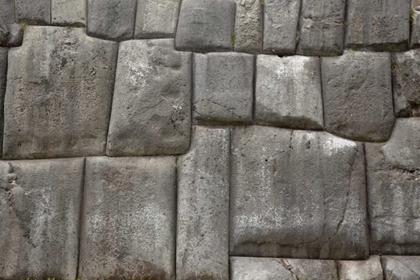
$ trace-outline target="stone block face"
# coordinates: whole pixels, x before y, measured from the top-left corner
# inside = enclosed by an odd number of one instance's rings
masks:
[[[261,0],[235,0],[236,4],[236,10],[234,36],[234,50],[238,52],[257,53],[262,53],[263,29],[263,6]]]
[[[402,51],[408,48],[410,28],[410,1],[406,0],[384,0],[380,1],[362,0],[347,0],[347,15],[346,48],[362,49],[380,51]]]
[[[299,39],[297,47],[297,53],[300,54],[318,56],[326,56],[339,55],[343,54],[344,36],[345,8],[346,2],[342,0],[324,0],[320,1],[302,0],[299,27]]]
[[[87,15],[86,6],[86,0],[51,0],[51,23],[54,24],[59,25],[86,26],[86,13]]]
[[[419,48],[420,46],[420,8],[419,6],[418,10],[411,10],[412,16],[411,15],[412,22],[410,44],[410,48]]]
[[[115,158],[98,157],[86,159],[85,185],[79,273],[80,279],[174,279],[175,234],[176,206],[176,184],[175,159],[167,157],[153,158]]]
[[[159,40],[137,40],[120,43],[116,80],[107,147],[107,155],[113,156],[156,155],[182,154],[188,151],[190,142],[191,116],[191,53],[174,51],[173,40],[169,39],[161,39]]]
[[[19,22],[25,22],[31,25],[36,25],[51,24],[51,5],[50,0],[15,0],[15,8],[16,20]]]
[[[229,279],[229,238],[228,234],[229,220],[229,158],[230,132],[228,128],[208,128],[195,126],[193,135],[192,146],[189,152],[178,159],[178,205],[177,236],[177,279]]]
[[[340,277],[339,280],[384,280],[383,273],[380,258],[379,256],[371,256],[368,260],[350,261],[338,261],[338,268]]]
[[[372,254],[405,254],[409,255],[420,254],[420,230],[418,226],[420,219],[417,214],[420,210],[419,186],[420,174],[420,144],[418,140],[420,135],[420,119],[415,118],[397,120],[393,133],[389,141],[385,144],[366,144],[367,175],[371,237],[370,245]]]
[[[6,92],[7,71],[8,48],[1,48],[0,46],[0,116],[4,116],[4,109],[3,109],[5,90]],[[0,135],[3,135],[4,120],[3,117],[0,117]],[[3,147],[2,146],[3,139],[1,136],[0,138],[0,147]],[[0,148],[0,157],[2,157],[2,149]]]
[[[117,43],[87,37],[81,28],[44,27],[35,27],[29,26],[26,31],[24,44],[19,48],[9,50],[8,81],[5,99],[5,114],[4,155],[5,159],[64,157],[71,157],[95,155],[101,155],[105,154],[106,135],[108,126],[115,71],[115,59],[117,52]]]
[[[185,50],[197,52],[231,51],[233,49],[232,40],[232,36],[234,31],[235,17],[235,4],[234,0],[183,0],[181,5],[177,30],[176,33],[175,44],[177,50]]]
[[[294,131],[278,128],[251,126],[244,128],[236,128],[232,131],[230,215],[230,253],[234,255],[260,257],[275,257],[349,259],[365,258],[368,254],[366,210],[366,196],[363,145],[323,132]]]
[[[382,142],[387,140],[391,134],[394,122],[391,79],[391,61],[389,53],[378,53],[346,51],[343,56],[335,57],[325,57],[321,59],[324,114],[325,129],[330,132],[349,139],[364,141]]]
[[[293,128],[308,129],[323,129],[323,111],[321,87],[320,67],[319,58],[315,57],[294,56],[286,57],[259,55],[257,58],[257,64],[255,103],[255,119],[258,124],[263,124]]]
[[[420,278],[420,257],[416,256],[382,256],[381,258],[383,269],[385,275],[384,279],[401,280],[415,280]]]
[[[193,114],[194,120],[199,123],[248,123],[252,122],[254,65],[254,56],[249,54],[229,53],[212,53],[208,54],[194,54],[194,83]]]
[[[84,158],[72,159],[44,160],[0,162],[0,229],[0,247],[2,251],[0,258],[0,279],[47,279],[47,277],[58,279],[76,279],[76,274],[78,257],[79,217],[83,180]]]
[[[15,47],[22,43],[22,29],[20,24],[14,24],[14,16],[15,12],[14,7],[14,0],[0,0],[0,46]]]

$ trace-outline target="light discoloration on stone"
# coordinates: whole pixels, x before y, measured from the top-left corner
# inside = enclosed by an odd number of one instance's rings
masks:
[[[379,256],[371,256],[368,260],[348,261],[339,261],[338,265],[340,280],[384,280],[382,268]]]
[[[238,52],[257,53],[262,53],[263,29],[263,9],[262,0],[236,0],[236,10],[234,36],[235,36],[234,45],[234,50]]]

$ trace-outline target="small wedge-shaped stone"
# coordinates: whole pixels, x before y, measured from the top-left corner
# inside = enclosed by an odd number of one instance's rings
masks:
[[[262,53],[263,29],[263,9],[262,0],[236,0],[236,14],[235,18],[234,41],[234,50],[238,52],[257,53]]]
[[[136,40],[124,42],[120,45],[114,95],[110,126],[108,135],[107,156],[161,155],[183,154],[188,151],[190,142],[191,118],[191,53],[174,51],[173,39],[161,39],[159,40]]]
[[[51,11],[52,15],[51,18],[52,24],[59,25],[86,26],[86,0],[51,0]]]
[[[29,26],[26,31],[24,44],[19,48],[9,50],[8,83],[5,99],[5,116],[4,155],[5,159],[64,157],[72,157],[105,154],[106,137],[109,119],[115,71],[115,58],[117,54],[117,43],[100,40],[86,36],[82,28],[46,27],[35,27]]]
[[[24,22],[31,25],[35,25],[50,24],[51,22],[51,5],[50,0],[15,0],[15,10],[16,20],[20,22]]]
[[[339,261],[338,265],[340,280],[384,280],[383,273],[380,258],[379,256],[371,256],[368,260],[348,261]]]
[[[5,280],[26,279],[53,279],[74,280],[76,275],[78,255],[79,219],[83,180],[84,158],[72,159],[39,160],[27,161],[0,162],[0,246],[1,250],[0,259],[0,278]]]
[[[174,279],[175,234],[176,204],[176,184],[175,159],[167,157],[153,158],[117,158],[95,157],[86,159],[85,185],[79,273],[80,279],[88,280],[101,279]]]
[[[383,269],[385,275],[384,279],[395,280],[416,280],[420,279],[420,256],[383,256],[381,258]]]

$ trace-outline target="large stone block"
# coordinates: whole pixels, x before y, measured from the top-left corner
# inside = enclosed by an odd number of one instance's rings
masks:
[[[235,18],[234,41],[234,50],[238,52],[258,53],[262,53],[263,29],[263,9],[262,0],[236,0],[236,14]]]
[[[51,23],[51,5],[50,0],[15,0],[15,16],[17,21],[21,22],[25,22],[32,25],[32,24],[37,25],[47,24],[47,25]]]
[[[415,118],[397,120],[393,133],[389,141],[385,144],[366,144],[367,175],[371,237],[370,245],[372,254],[420,254],[420,219],[418,215],[420,207],[420,118]]]
[[[325,57],[321,59],[324,112],[324,120],[326,130],[343,137],[355,140],[382,142],[387,140],[391,134],[394,122],[393,105],[392,96],[391,61],[389,53],[378,53],[346,51],[343,56],[335,57]]]
[[[87,13],[86,8],[86,0],[51,0],[51,23],[57,25],[86,26],[86,17]]]
[[[178,50],[185,50],[197,52],[228,51],[233,50],[233,38],[235,15],[235,4],[234,0],[183,0],[181,6],[176,34],[175,45]]]
[[[174,279],[175,234],[176,208],[176,182],[175,159],[167,157],[153,158],[114,158],[99,157],[86,159],[85,185],[79,273],[80,279],[92,280],[97,279]]]
[[[380,258],[379,256],[371,256],[368,260],[350,261],[339,261],[338,265],[340,280],[384,280],[383,273]]]
[[[397,280],[415,280],[420,279],[420,257],[416,256],[382,256],[381,259],[383,267],[384,274],[384,279]]]
[[[43,160],[0,162],[0,246],[2,253],[0,257],[0,278],[5,280],[22,279],[58,279],[75,280],[78,258],[79,220],[83,180],[84,159],[73,159]]]
[[[190,142],[191,116],[191,53],[174,51],[173,40],[169,39],[149,40],[128,41],[120,44],[114,95],[107,147],[107,155],[113,156],[154,155],[183,154],[188,151]]]
[[[105,154],[105,148],[114,81],[117,43],[95,39],[86,36],[82,28],[44,27],[35,27],[29,26],[26,31],[24,44],[19,48],[9,50],[8,85],[6,90],[5,103],[4,156],[7,159],[57,157],[72,157]]]
[[[283,57],[262,55],[257,56],[257,64],[255,103],[255,119],[258,124],[263,124],[293,128],[310,129],[323,129],[323,112],[319,58],[313,57],[295,56]]]
[[[347,259],[358,259],[367,257],[368,253],[364,153],[362,144],[340,138],[324,132],[295,131],[269,127],[252,126],[243,128],[237,128],[232,131],[230,226],[230,254],[242,256]]]
[[[0,0],[0,46],[15,47],[21,45],[22,41],[23,34],[21,25],[14,22],[15,21],[14,17],[15,13],[15,0]]]
[[[208,54],[194,54],[194,83],[193,114],[194,120],[199,123],[248,123],[252,122],[254,66],[254,56],[249,54],[227,53],[212,53]]]
[[[178,159],[178,200],[177,241],[177,279],[229,279],[229,238],[228,234],[229,220],[229,156],[230,132],[228,128],[216,128],[194,127],[192,146],[189,152]]]

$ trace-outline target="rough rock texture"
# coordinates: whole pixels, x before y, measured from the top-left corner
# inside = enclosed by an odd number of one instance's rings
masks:
[[[0,46],[0,116],[4,116],[4,109],[3,109],[5,90],[6,92],[7,71],[7,65],[8,49],[6,48],[1,48]],[[3,135],[4,120],[3,117],[0,117],[0,135]],[[0,137],[0,157],[2,157],[2,149],[3,137]]]
[[[416,256],[383,256],[381,258],[385,279],[396,280],[416,280],[420,279],[420,257]]]
[[[325,126],[326,130],[343,137],[350,139],[362,141],[386,141],[391,134],[394,122],[391,79],[391,61],[389,53],[378,53],[346,51],[343,56],[335,57],[326,57],[321,59],[324,114]]]
[[[366,208],[366,196],[363,145],[323,132],[296,131],[267,127],[251,126],[243,128],[235,128],[232,132],[232,138],[230,224],[230,254],[244,256],[309,258],[352,259],[365,258],[368,254]]]
[[[255,102],[255,118],[257,123],[262,124],[305,129],[323,129],[323,111],[321,87],[320,66],[319,59],[315,57],[294,56],[281,58],[276,56],[260,55],[257,58],[257,66]]]
[[[128,41],[120,44],[114,95],[107,147],[107,155],[114,156],[131,155],[161,155],[186,153],[189,149],[190,139],[191,113],[191,53],[178,52],[173,49],[173,40],[169,39],[149,40]]]
[[[21,22],[25,22],[31,25],[36,25],[51,24],[51,5],[50,0],[15,0],[15,16],[17,21]]]
[[[136,4],[137,0],[87,0],[88,17],[87,22],[87,35],[105,39],[121,41],[124,40],[132,39],[134,35]]]
[[[415,10],[411,10],[412,16],[411,15],[412,22],[410,44],[410,48],[419,48],[420,46],[420,9],[419,7],[419,11]]]
[[[176,200],[176,184],[175,159],[167,157],[153,158],[114,158],[99,157],[86,159],[85,185],[79,275],[80,279],[174,279]]]
[[[299,13],[301,1],[299,0],[264,0],[264,27],[263,52],[268,53],[287,55],[294,54],[297,40],[297,30],[299,18]]]
[[[41,27],[35,27],[29,26],[25,33],[25,40],[22,47],[9,50],[8,83],[5,99],[5,116],[4,155],[6,159],[55,157],[70,157],[96,155],[104,154],[114,80],[115,66],[115,59],[117,51],[117,43],[95,39],[86,36],[81,28]]]
[[[368,260],[352,261],[339,261],[338,265],[340,280],[384,280],[383,273],[380,258],[379,256],[371,256]]]
[[[263,9],[262,0],[236,0],[236,14],[235,18],[234,41],[234,50],[238,52],[258,53],[262,53],[263,29]]]
[[[228,233],[229,217],[229,148],[230,132],[228,128],[216,128],[194,127],[192,146],[187,154],[179,158],[178,165],[178,205],[177,236],[177,279],[229,279],[229,238]]]
[[[234,0],[183,0],[181,5],[175,43],[177,49],[198,52],[225,51],[229,51],[233,49],[233,36],[235,20],[235,4]]]
[[[254,70],[254,56],[249,54],[227,53],[211,53],[209,54],[194,54],[194,83],[193,114],[194,120],[199,123],[250,123],[252,120],[253,94],[254,88],[253,84]]]
[[[86,0],[51,0],[51,23],[54,24],[59,25],[86,26]]]
[[[0,162],[0,246],[2,253],[0,257],[0,278],[5,280],[20,279],[47,279],[47,277],[58,279],[75,279],[78,259],[78,241],[79,217],[83,179],[84,159],[77,159],[42,160],[26,161]]]
[[[339,55],[343,53],[344,37],[345,8],[346,2],[342,0],[324,0],[320,1],[306,0],[302,0],[299,27],[299,39],[297,47],[297,53],[306,55],[323,56]]]
[[[13,47],[19,46],[22,42],[22,29],[20,24],[14,24],[14,0],[0,0],[0,46],[4,46]]]
[[[383,0],[379,1],[365,0],[347,0],[347,13],[346,48],[365,49],[379,51],[401,51],[408,48],[410,28],[410,1],[406,0]]]
[[[419,213],[420,207],[420,118],[415,118],[397,120],[393,133],[389,141],[385,144],[366,144],[367,175],[371,237],[370,245],[372,254],[420,254],[420,229],[418,225],[420,221]]]

